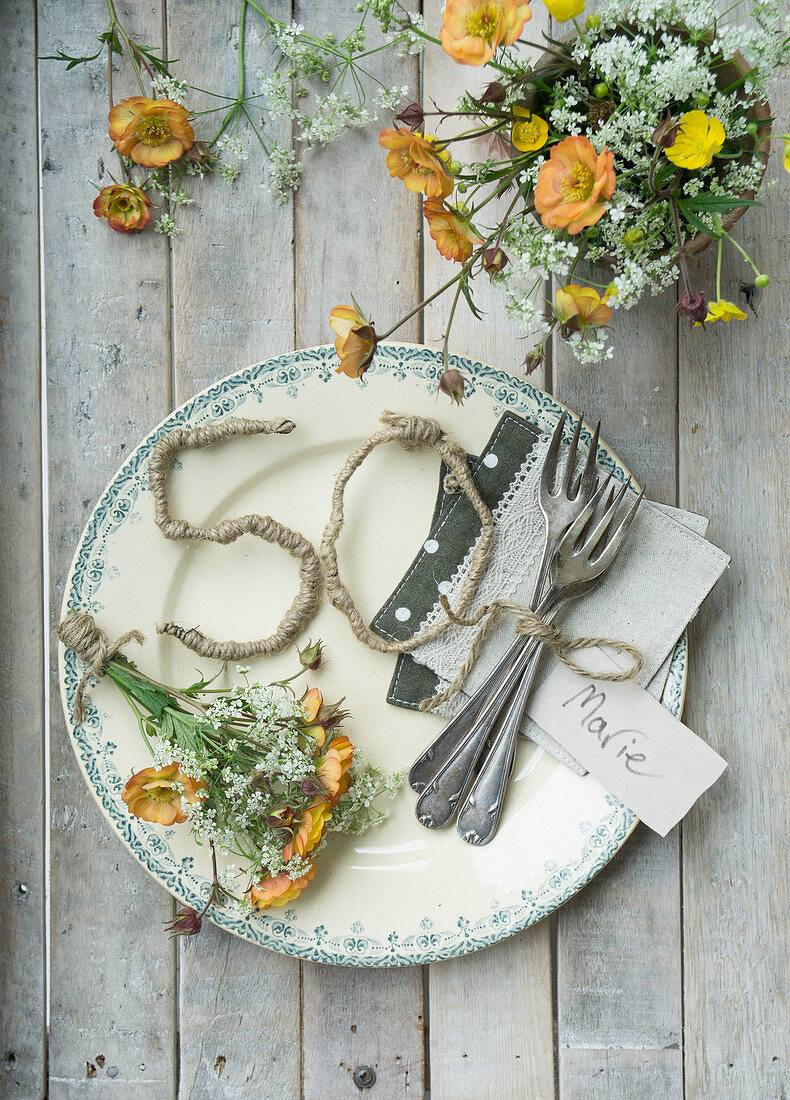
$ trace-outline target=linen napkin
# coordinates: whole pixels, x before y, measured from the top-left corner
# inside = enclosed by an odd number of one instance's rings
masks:
[[[675,643],[730,560],[727,555],[704,539],[706,518],[645,500],[641,506],[621,553],[593,592],[565,606],[559,621],[566,636],[603,635],[632,643],[642,652],[646,662],[636,681],[657,697],[661,696]],[[544,526],[537,499],[540,470],[549,439],[519,417],[507,412],[497,426],[481,456],[471,462],[472,473],[496,520],[496,534],[489,567],[468,613],[497,597],[527,604],[542,551]],[[480,532],[479,520],[463,494],[447,494],[442,479],[430,531],[408,572],[373,621],[372,627],[386,637],[403,638],[444,615],[437,598],[444,593],[453,606]],[[399,659],[387,699],[393,704],[416,708],[421,700],[450,683],[467,654],[478,628],[452,626],[438,639]],[[491,632],[463,689],[438,711],[451,716],[485,678],[513,640],[513,620],[506,616]],[[521,731],[582,775],[584,770],[529,718]],[[541,663],[537,684],[547,677],[556,658],[547,655]],[[625,668],[629,659],[611,654]]]

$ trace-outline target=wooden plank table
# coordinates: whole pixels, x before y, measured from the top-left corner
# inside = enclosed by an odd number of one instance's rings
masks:
[[[174,904],[112,835],[79,775],[60,712],[51,634],[73,548],[97,496],[125,455],[170,408],[231,371],[288,349],[328,341],[328,309],[359,288],[377,319],[396,317],[441,280],[445,264],[420,234],[418,204],[388,178],[374,134],[363,131],[311,157],[304,185],[290,202],[276,207],[260,188],[264,165],[253,156],[234,185],[203,186],[176,242],[149,233],[128,240],[93,219],[89,181],[108,182],[104,61],[71,71],[36,57],[89,42],[103,20],[100,0],[7,0],[2,5],[4,146],[0,164],[0,406],[2,453],[0,473],[2,653],[0,807],[0,1098],[87,1097],[151,1100],[262,1096],[270,1100],[340,1100],[361,1095],[352,1074],[359,1065],[376,1069],[373,1097],[434,1099],[773,1100],[790,1094],[790,968],[788,679],[790,408],[787,191],[779,186],[738,226],[760,268],[773,276],[756,318],[699,335],[673,319],[674,293],[616,317],[614,361],[580,369],[560,345],[537,382],[606,425],[606,438],[657,498],[711,515],[710,535],[734,560],[692,629],[687,721],[731,762],[724,777],[666,840],[641,829],[594,883],[550,919],[482,953],[420,969],[360,971],[309,964],[262,951],[208,925],[195,944],[164,946],[160,929]],[[189,62],[189,75],[209,88],[235,85],[236,7],[195,0],[123,0],[118,12],[141,39]],[[460,320],[452,348],[517,372],[525,348],[493,293],[485,295],[486,321]],[[423,65],[387,58],[388,80],[447,103],[470,74],[433,52]],[[353,2],[275,0],[274,13],[334,31],[353,18]],[[437,346],[445,314],[437,307],[398,334]],[[779,133],[790,127],[790,93],[786,79],[774,103]],[[253,24],[246,45],[257,69],[271,63]],[[740,271],[728,262],[723,273],[727,296],[736,300]],[[440,0],[426,0],[423,13],[437,27]],[[119,73],[116,94],[130,94]]]

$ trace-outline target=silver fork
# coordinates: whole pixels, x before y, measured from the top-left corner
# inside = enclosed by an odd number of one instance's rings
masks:
[[[409,783],[421,796],[417,804],[417,817],[426,827],[438,828],[448,824],[484,748],[489,733],[506,698],[527,666],[534,644],[530,639],[518,637],[481,687],[411,767]],[[530,605],[534,609],[543,592],[549,567],[558,543],[572,522],[581,514],[597,487],[596,464],[600,422],[596,428],[581,473],[575,476],[580,436],[583,416],[576,423],[560,475],[559,462],[567,413],[563,411],[553,433],[542,467],[539,491],[539,502],[546,524],[544,548]]]
[[[642,492],[622,511],[621,506],[630,485],[630,479],[601,507],[608,480],[599,488],[560,541],[552,568],[551,584],[540,606],[541,617],[550,621],[564,603],[590,590],[612,563],[624,542],[643,496]],[[462,838],[469,843],[483,846],[492,839],[498,826],[506,788],[514,760],[516,741],[538,664],[542,647],[538,645],[533,652],[520,682],[497,719],[483,763],[460,810],[457,828]]]

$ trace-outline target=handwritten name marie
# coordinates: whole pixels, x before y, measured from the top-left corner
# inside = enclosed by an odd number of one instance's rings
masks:
[[[638,767],[648,762],[648,755],[644,749],[649,750],[648,736],[643,730],[629,727],[615,727],[606,715],[607,695],[592,682],[561,703],[563,708],[571,708],[578,718],[579,727],[596,737],[601,749],[614,753],[615,759],[621,759],[626,770],[633,775],[649,777],[651,773]]]

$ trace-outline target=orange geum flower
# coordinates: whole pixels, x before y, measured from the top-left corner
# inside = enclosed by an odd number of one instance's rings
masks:
[[[182,808],[182,799],[192,803],[197,801],[198,793],[204,786],[203,781],[194,779],[181,772],[179,763],[173,763],[159,769],[148,767],[134,774],[127,782],[122,795],[130,813],[142,820],[168,826],[186,821],[188,816]]]
[[[332,804],[336,805],[340,796],[349,785],[342,782],[345,778],[353,759],[354,747],[347,737],[343,735],[334,739],[330,742],[326,752],[319,760],[316,767],[316,775],[326,791]]]
[[[295,855],[303,857],[314,849],[323,837],[334,808],[330,802],[321,798],[317,798],[304,811],[296,828],[293,839],[283,847],[283,859],[287,862]]]
[[[119,153],[146,167],[161,167],[175,160],[192,147],[194,140],[194,132],[188,120],[189,116],[187,109],[169,99],[153,100],[144,96],[134,96],[121,101],[110,110],[108,117],[110,124],[109,135]]]
[[[591,143],[585,136],[578,135],[565,138],[551,149],[549,160],[543,164],[540,170],[534,192],[535,207],[545,227],[553,230],[566,229],[570,235],[574,235],[597,222],[605,212],[605,201],[612,197],[615,187],[616,177],[613,166],[613,153],[607,149],[598,154]]]
[[[442,48],[458,63],[478,66],[490,62],[497,47],[515,44],[523,29],[524,23],[531,18],[530,4],[511,0],[446,0],[440,37]]]
[[[336,369],[336,373],[343,373],[352,378],[360,378],[370,365],[374,356],[378,341],[374,327],[367,322],[356,307],[348,305],[338,305],[331,310],[329,319],[330,325],[337,335],[335,342],[335,349],[340,360],[340,366]]]
[[[125,233],[143,229],[150,219],[150,199],[140,188],[126,184],[113,184],[103,188],[93,202],[93,210],[96,217],[107,221],[111,229]]]
[[[389,151],[386,158],[386,164],[392,177],[399,177],[410,192],[423,192],[429,198],[444,198],[450,195],[454,188],[454,182],[447,164],[449,159],[446,153],[435,145],[431,136],[400,127],[381,131],[379,137],[380,144]]]
[[[449,206],[440,199],[426,199],[423,204],[423,211],[429,227],[430,235],[436,243],[438,251],[446,258],[464,264],[471,256],[475,246],[483,243],[483,239],[475,231],[468,220],[456,209]]]
[[[603,326],[611,320],[612,310],[608,303],[608,296],[601,297],[593,287],[584,287],[574,284],[570,284],[565,287],[557,290],[555,294],[556,313],[565,328],[572,331]]]
[[[256,907],[262,909],[267,909],[271,907],[281,907],[296,899],[309,882],[314,878],[316,871],[316,865],[312,863],[303,875],[293,881],[287,873],[283,872],[275,876],[268,875],[251,887],[247,895],[248,900]]]

